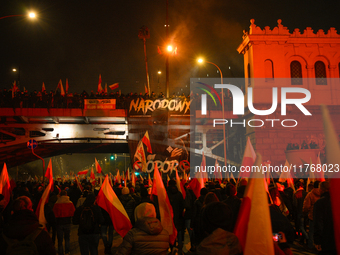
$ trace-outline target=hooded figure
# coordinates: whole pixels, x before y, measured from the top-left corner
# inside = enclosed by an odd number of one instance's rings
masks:
[[[142,203],[135,208],[135,227],[128,232],[125,236],[122,243],[118,248],[117,255],[122,254],[139,254],[137,255],[167,254],[169,246],[169,235],[167,231],[163,229],[160,221],[156,217],[156,213],[155,208],[152,204],[148,203]]]

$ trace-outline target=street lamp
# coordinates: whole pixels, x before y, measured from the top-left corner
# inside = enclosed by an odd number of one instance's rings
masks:
[[[158,93],[159,95],[160,81],[160,76],[162,72],[160,71],[156,72],[158,73]]]
[[[224,161],[226,168],[227,166],[227,160],[226,153],[226,149],[228,145],[228,143],[226,143],[226,138],[225,127],[225,123],[223,123],[223,134],[224,156]],[[212,62],[206,61],[204,59],[200,58],[196,61],[201,64],[201,63],[205,62],[213,65],[219,70],[221,79],[221,84],[223,84],[223,75],[221,70],[216,64]],[[224,95],[223,88],[221,88],[222,96],[222,118],[224,118]]]

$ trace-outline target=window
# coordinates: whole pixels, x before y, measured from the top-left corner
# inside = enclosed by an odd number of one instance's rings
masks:
[[[321,61],[317,61],[314,66],[315,71],[316,85],[327,85],[326,69],[325,64]]]
[[[302,79],[302,69],[301,65],[299,61],[292,61],[290,65],[291,83],[291,85],[301,85],[303,84]]]
[[[270,81],[274,79],[273,63],[271,60],[267,59],[266,61],[265,59],[265,75],[266,81]]]

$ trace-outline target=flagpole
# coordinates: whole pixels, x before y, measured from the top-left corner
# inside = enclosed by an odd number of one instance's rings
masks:
[[[43,164],[43,176],[42,174],[43,179],[43,183],[44,183],[45,169],[45,162],[43,158],[34,153],[33,145],[30,147],[32,147],[32,151],[33,155],[34,155],[42,160]]]

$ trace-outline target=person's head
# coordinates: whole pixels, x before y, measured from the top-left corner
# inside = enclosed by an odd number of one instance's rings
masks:
[[[329,192],[330,188],[330,183],[326,181],[322,181],[324,182],[320,182],[319,187],[321,195],[322,194],[326,192]]]
[[[124,187],[122,190],[122,195],[125,195],[130,193],[130,191],[128,187]]]
[[[235,196],[236,194],[236,187],[232,184],[228,184],[226,187],[226,195],[229,196]]]
[[[25,196],[20,196],[14,201],[13,206],[13,210],[14,212],[22,210],[29,210],[33,211],[32,207],[32,203],[29,197]]]
[[[96,199],[96,197],[94,193],[93,192],[89,192],[83,204],[85,206],[83,207],[88,207],[93,205]]]
[[[169,179],[168,186],[171,187],[176,186],[176,181],[172,179],[170,181]]]
[[[313,185],[314,188],[319,188],[319,185],[320,181],[315,181]]]
[[[299,181],[300,182],[297,182],[296,186],[299,190],[299,188],[303,188],[304,187],[304,183]]]
[[[60,196],[67,196],[67,191],[65,190],[63,190],[60,192]]]
[[[141,218],[145,217],[156,218],[156,212],[155,208],[153,204],[144,202],[145,203],[142,203],[135,208],[135,212],[134,214],[135,218],[135,222],[136,221]]]
[[[202,188],[200,191],[200,196],[206,197],[205,196],[207,195],[208,191],[208,189],[206,188]]]
[[[222,202],[216,201],[210,203],[204,207],[202,209],[202,229],[205,233],[210,234],[215,230],[218,228],[221,228],[227,231],[232,231],[232,212],[228,206],[224,203]]]
[[[205,197],[203,204],[204,205],[206,205],[213,202],[219,201],[219,200],[215,193],[213,192],[208,192],[206,196]]]

